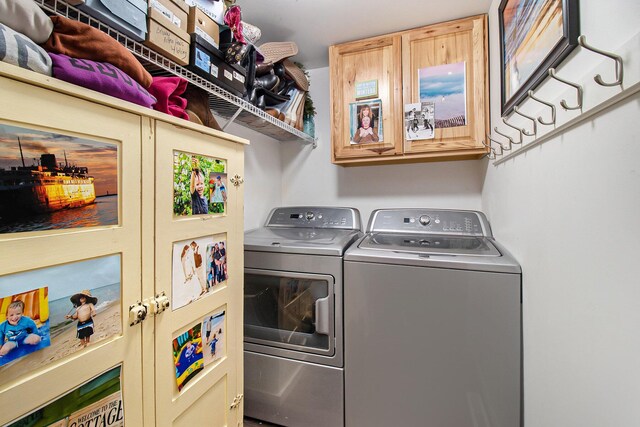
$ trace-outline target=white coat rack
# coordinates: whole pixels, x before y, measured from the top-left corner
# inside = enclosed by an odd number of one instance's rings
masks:
[[[579,49],[575,55],[594,57],[594,66],[590,69],[586,70],[585,74],[574,79],[564,74],[561,69],[550,68],[544,84],[534,91],[529,91],[528,96],[521,104],[515,107],[510,115],[499,119],[498,123],[493,125],[493,132],[487,135],[487,140],[484,144],[489,148],[488,156],[497,166],[538,146],[640,91],[640,43],[640,32],[615,49],[615,54],[590,45],[584,35],[578,37]],[[547,99],[542,95],[537,94],[552,86],[555,99]]]

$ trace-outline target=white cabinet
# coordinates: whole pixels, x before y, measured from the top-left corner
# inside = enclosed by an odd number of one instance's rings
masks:
[[[24,316],[36,317],[41,342],[36,346],[22,343],[0,358],[0,425],[29,416],[45,425],[68,425],[82,408],[69,406],[69,400],[90,409],[85,414],[112,418],[113,425],[144,426],[239,425],[242,421],[242,391],[243,185],[243,140],[2,63],[0,65],[0,199],[5,212],[11,203],[22,209],[24,200],[6,198],[1,192],[33,185],[24,177],[38,175],[39,181],[52,183],[65,179],[76,189],[93,179],[97,200],[84,207],[34,214],[27,212],[0,218],[0,301],[3,312],[0,321],[4,321],[8,303],[18,299],[27,301]],[[176,298],[173,274],[181,256],[173,251],[183,242],[202,239],[226,243],[224,280],[211,280],[202,296],[179,308],[173,306],[153,316],[155,297],[163,293],[172,304]],[[187,216],[174,213],[174,161],[179,153],[204,159],[217,159],[226,199],[221,212]],[[199,329],[200,335],[188,336],[200,356],[211,349],[201,322],[224,311],[224,319],[218,328],[223,334],[215,360],[195,366],[203,367],[178,391],[174,342],[184,342],[185,332]],[[79,320],[71,299],[87,290],[97,299],[92,316],[94,332],[85,348],[77,337]],[[148,314],[143,321],[130,327],[130,308],[145,304]],[[216,184],[215,170],[208,171],[206,199],[210,206]],[[206,274],[218,256],[201,249],[201,263]],[[56,156],[54,174],[46,167],[47,157],[33,157],[35,151]],[[107,206],[108,218],[84,213]],[[112,396],[122,396],[122,409],[108,400]],[[53,193],[47,193],[45,203],[49,204]],[[101,287],[106,279],[110,293]],[[16,145],[23,152],[24,167]]]

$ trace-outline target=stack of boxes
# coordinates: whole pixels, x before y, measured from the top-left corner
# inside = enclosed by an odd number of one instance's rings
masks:
[[[83,11],[133,39],[142,42],[150,48],[180,65],[186,66],[194,72],[235,95],[241,97],[245,96],[246,70],[238,64],[229,64],[224,61],[224,55],[220,48],[220,28],[215,19],[221,21],[220,10],[215,9],[217,3],[196,0],[144,0],[66,0]]]
[[[246,70],[238,65],[234,64],[227,64],[224,60],[224,55],[220,49],[220,34],[219,27],[213,18],[212,11],[208,11],[197,6],[191,6],[189,10],[188,29],[191,39],[191,54],[188,68],[197,74],[211,81],[236,96],[243,97],[246,93],[245,85],[246,81]]]

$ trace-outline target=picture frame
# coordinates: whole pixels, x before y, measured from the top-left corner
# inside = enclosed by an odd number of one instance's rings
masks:
[[[578,0],[502,0],[498,8],[500,39],[501,77],[501,105],[502,117],[510,114],[515,106],[519,105],[528,95],[529,90],[533,90],[543,82],[548,74],[548,69],[559,65],[577,45],[577,39],[579,35],[579,13]]]

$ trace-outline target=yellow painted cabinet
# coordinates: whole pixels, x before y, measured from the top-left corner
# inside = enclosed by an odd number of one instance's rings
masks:
[[[488,98],[487,19],[482,15],[405,31],[384,36],[334,46],[330,48],[331,91],[332,97],[332,162],[344,165],[465,159],[481,158],[487,151],[483,143],[489,121]],[[367,124],[362,123],[363,111],[374,106],[373,132],[378,134],[380,141],[375,141],[375,137],[354,141],[353,134],[367,134]],[[394,58],[390,64],[386,58]]]
[[[21,425],[69,427],[82,425],[129,426],[236,426],[242,424],[243,145],[246,141],[5,64],[0,65],[0,312],[0,425],[30,421]],[[192,192],[191,172],[196,171]]]

